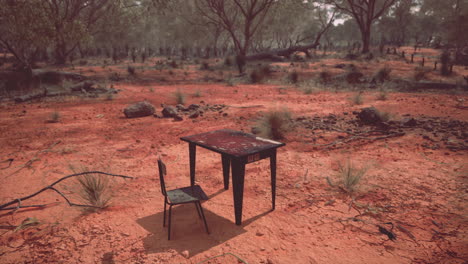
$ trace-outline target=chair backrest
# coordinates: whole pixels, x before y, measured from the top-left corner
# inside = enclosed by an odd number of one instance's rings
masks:
[[[164,177],[167,173],[166,168],[166,166],[163,161],[159,158],[158,159],[159,177],[160,179],[161,191],[164,196],[167,196],[165,184]]]

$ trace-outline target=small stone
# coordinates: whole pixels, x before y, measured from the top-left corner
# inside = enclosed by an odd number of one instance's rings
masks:
[[[179,115],[175,115],[173,118],[174,121],[183,121],[183,117]]]
[[[131,105],[127,107],[124,109],[124,113],[127,118],[131,118],[142,117],[152,115],[154,114],[155,110],[154,106],[148,102],[144,101],[143,102],[139,102]]]
[[[193,118],[191,119],[199,117],[200,113],[197,111],[195,111],[189,115],[189,118]]]
[[[229,116],[228,115],[228,113],[223,113],[223,117]]]
[[[181,255],[187,259],[189,258],[189,251],[187,250],[185,250],[181,252]]]
[[[177,114],[177,110],[174,106],[170,106],[170,105],[168,106],[164,106],[164,107],[161,113],[162,113],[163,117],[175,117]]]
[[[265,234],[260,231],[257,231],[256,234],[256,236],[262,236]]]

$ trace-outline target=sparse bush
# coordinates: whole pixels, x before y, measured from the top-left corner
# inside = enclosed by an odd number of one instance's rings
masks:
[[[325,70],[319,73],[319,79],[322,84],[327,84],[331,82],[332,77],[330,73],[331,72],[329,72]]]
[[[155,92],[155,89],[152,87],[150,87],[149,90],[149,92],[153,92],[151,93]]]
[[[88,205],[93,206],[97,208],[105,208],[109,206],[110,201],[112,197],[112,191],[109,180],[106,176],[94,174],[87,174],[79,177],[78,181],[81,188],[79,194],[83,201]]]
[[[381,90],[377,96],[376,99],[379,100],[384,101],[388,99],[388,92],[385,90]]]
[[[416,67],[414,70],[414,72],[413,77],[415,81],[420,81],[426,79],[427,77],[426,75],[428,74],[430,70],[426,68],[422,67]]]
[[[117,82],[121,80],[122,80],[122,79],[118,73],[114,72],[110,74],[109,79],[111,81]]]
[[[299,75],[297,71],[293,71],[289,73],[288,78],[290,82],[295,84],[298,83],[299,79]]]
[[[263,65],[260,67],[260,71],[264,74],[263,75],[268,77],[272,75],[273,70],[272,70],[270,65],[266,64],[268,65]]]
[[[203,70],[210,70],[210,66],[208,62],[204,61],[205,62],[202,62],[200,69]]]
[[[264,80],[265,76],[264,74],[261,70],[255,69],[249,74],[250,79],[252,83],[260,83]]]
[[[134,67],[129,65],[127,68],[127,71],[129,75],[134,76],[136,75],[136,69]]]
[[[112,93],[107,93],[105,96],[105,100],[110,101],[112,101],[114,98],[114,94]]]
[[[446,76],[450,75],[450,65],[449,67],[450,59],[450,54],[448,50],[446,48],[442,53],[440,57],[441,67],[441,75]]]
[[[179,68],[178,67],[177,61],[173,60],[169,63],[170,66],[175,69],[175,68]]]
[[[235,84],[235,83],[233,78],[228,78],[226,84],[226,85],[231,87],[236,85]]]
[[[308,85],[301,87],[301,89],[300,89],[304,94],[308,95],[313,93],[314,89],[312,86]]]
[[[283,109],[273,109],[269,111],[261,118],[257,122],[254,128],[255,132],[256,130],[260,136],[272,139],[280,139],[284,138],[286,132],[291,129],[291,113],[285,108]]]
[[[61,114],[57,111],[55,111],[50,114],[48,119],[47,120],[48,123],[55,123],[59,122],[60,118],[61,118]]]
[[[193,97],[202,97],[202,92],[199,90],[195,91],[195,93],[193,95]]]
[[[179,89],[177,89],[174,93],[173,95],[177,104],[185,104],[186,100],[186,97],[184,93]]]
[[[383,66],[385,67],[380,68],[375,74],[373,78],[374,81],[382,83],[388,80],[390,80],[390,74],[392,70],[387,66]]]
[[[351,101],[353,104],[354,105],[362,105],[363,103],[363,99],[362,92],[359,92],[356,94],[352,97],[351,96]]]
[[[386,122],[390,121],[390,120],[392,116],[389,112],[385,111],[378,110],[377,113],[377,114],[382,122]]]
[[[227,66],[231,66],[233,65],[232,58],[230,57],[226,57],[224,61],[224,65]]]

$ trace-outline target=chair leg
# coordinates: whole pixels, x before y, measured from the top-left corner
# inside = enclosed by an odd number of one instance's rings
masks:
[[[204,223],[207,233],[210,234],[206,220],[202,207],[200,202],[198,201],[197,203],[199,208],[200,208],[201,213]]]
[[[165,227],[166,221],[166,210],[167,198],[165,198],[164,205],[164,214],[163,218],[164,216],[163,223],[163,227]]]
[[[196,208],[199,218],[201,218],[200,210],[197,202],[194,203],[194,204]]]
[[[169,208],[169,217],[168,222],[169,220],[168,227],[168,240],[170,240],[171,232],[171,217],[172,209],[172,205],[170,205]]]

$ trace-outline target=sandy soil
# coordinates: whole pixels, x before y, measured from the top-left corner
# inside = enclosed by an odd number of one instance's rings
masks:
[[[224,128],[249,131],[261,113],[275,107],[288,107],[295,118],[345,114],[371,105],[389,112],[398,121],[403,115],[437,117],[447,120],[468,121],[465,94],[409,93],[390,92],[387,101],[376,101],[377,92],[364,92],[364,105],[354,106],[349,99],[355,93],[319,91],[307,95],[290,86],[272,84],[231,86],[205,83],[170,85],[155,82],[146,84],[124,83],[114,84],[115,88],[123,90],[113,100],[66,98],[19,104],[5,103],[0,106],[0,199],[2,203],[30,194],[72,172],[71,167],[83,167],[136,177],[132,180],[114,179],[115,195],[112,206],[99,212],[90,213],[69,205],[56,193],[48,191],[22,203],[24,204],[49,204],[45,209],[24,209],[0,215],[0,263],[199,263],[214,257],[203,263],[238,263],[237,256],[248,263],[464,263],[468,260],[467,215],[468,156],[466,151],[453,151],[443,148],[436,150],[424,148],[421,132],[408,133],[404,136],[327,150],[315,148],[309,130],[300,128],[287,134],[284,147],[278,151],[278,178],[276,211],[272,211],[268,159],[247,165],[244,198],[243,225],[234,225],[232,189],[223,190],[221,163],[219,155],[204,149],[197,149],[197,181],[211,198],[203,204],[211,234],[207,234],[192,205],[177,206],[173,213],[173,240],[167,241],[167,229],[162,226],[163,199],[157,174],[157,156],[161,155],[167,163],[169,188],[182,187],[189,184],[188,145],[178,139],[182,136]],[[161,110],[160,104],[174,104],[172,94],[178,89],[189,95],[186,103],[224,104],[228,106],[222,113],[210,112],[196,119],[185,119],[180,122],[152,117],[126,119],[121,111],[130,103],[147,100]],[[370,167],[357,191],[350,195],[327,184],[326,176],[335,181],[339,162],[350,159],[357,165]],[[41,224],[13,231],[25,218],[36,218]],[[64,193],[73,197],[74,180],[60,185]],[[380,232],[378,226],[391,230],[389,222],[393,223],[394,242]],[[62,115],[59,123],[47,123],[48,115],[56,110]],[[201,91],[201,97],[191,96],[197,91]],[[7,159],[15,159],[9,167]]]

